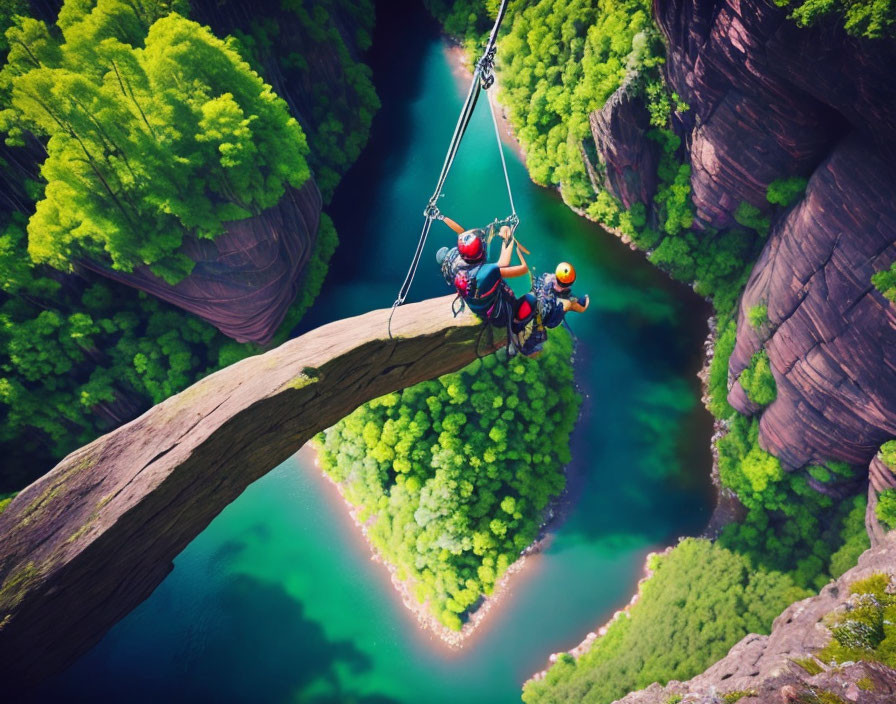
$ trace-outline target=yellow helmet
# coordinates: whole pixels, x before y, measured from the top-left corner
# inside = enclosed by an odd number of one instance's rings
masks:
[[[562,262],[555,268],[555,275],[558,282],[559,283],[564,286],[570,286],[575,282],[576,276],[575,270],[573,266],[567,262]]]

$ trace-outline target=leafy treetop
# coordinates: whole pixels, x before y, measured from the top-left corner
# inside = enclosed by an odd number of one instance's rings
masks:
[[[6,32],[10,47],[8,64],[0,74],[0,88],[10,94],[9,108],[0,113],[0,126],[14,143],[24,130],[49,137],[42,173],[48,184],[28,227],[29,251],[33,259],[66,270],[77,257],[89,256],[125,272],[143,263],[172,283],[190,272],[193,262],[177,252],[186,234],[212,238],[223,232],[226,221],[248,217],[276,204],[288,186],[299,187],[309,176],[304,133],[285,105],[237,53],[232,42],[215,38],[208,29],[173,12],[151,22],[168,4],[150,4],[157,12],[140,11],[119,0],[101,0],[89,11],[90,2],[67,3],[59,19],[65,41],[57,42],[44,22],[22,17]]]

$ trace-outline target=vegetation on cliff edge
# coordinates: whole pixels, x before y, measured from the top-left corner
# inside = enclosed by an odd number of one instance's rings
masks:
[[[569,437],[578,414],[579,402],[573,383],[571,338],[564,330],[554,331],[541,358],[502,360],[490,355],[459,371],[368,402],[317,438],[322,467],[339,486],[345,498],[360,509],[359,518],[369,524],[367,535],[378,552],[398,569],[396,576],[413,584],[413,593],[445,627],[460,629],[463,621],[537,535],[547,505],[565,487],[564,465],[569,462]]]
[[[831,641],[816,655],[821,661],[834,665],[860,661],[879,662],[891,668],[896,667],[896,597],[890,591],[891,576],[882,572],[850,584],[850,599],[844,607],[829,614],[824,618],[824,623],[831,633]]]
[[[288,186],[298,188],[309,176],[305,136],[286,106],[228,43],[214,37],[209,30],[177,14],[143,18],[132,6],[108,0],[89,10],[72,2],[64,5],[57,23],[65,41],[57,43],[45,23],[25,17],[6,32],[11,51],[0,75],[0,85],[9,95],[8,107],[0,115],[0,126],[10,144],[21,143],[23,131],[47,138],[47,157],[40,170],[47,184],[28,225],[28,251],[34,261],[68,271],[79,257],[88,257],[117,270],[130,271],[143,263],[172,285],[190,273],[194,262],[177,251],[186,235],[212,239],[224,231],[224,222],[247,218],[277,204]]]
[[[837,16],[849,34],[872,39],[891,37],[896,33],[896,2],[892,0],[775,0],[776,5],[792,8],[791,18],[802,26],[812,25],[831,15]]]
[[[687,538],[666,555],[654,556],[650,565],[654,575],[642,584],[640,598],[628,611],[612,622],[605,635],[598,637],[589,650],[577,659],[567,654],[561,655],[544,679],[526,682],[522,699],[527,704],[559,704],[566,701],[587,704],[608,704],[632,690],[644,687],[655,681],[686,680],[726,654],[733,643],[749,633],[768,633],[772,620],[792,601],[808,596],[809,592],[796,586],[790,576],[752,567],[747,558],[706,540]]]
[[[188,156],[222,176],[230,179],[242,201],[262,198],[251,207],[257,211],[285,182],[269,175],[306,173],[305,155],[312,164],[329,163],[337,177],[367,138],[366,130],[331,122],[329,130],[356,147],[326,160],[327,139],[305,150],[302,130],[238,52],[247,49],[233,40],[218,40],[207,29],[169,12],[187,10],[186,4],[157,1],[135,6],[113,0],[81,3],[70,1],[63,5],[57,27],[27,18],[27,4],[4,6],[0,26],[26,42],[16,45],[4,70],[0,98],[15,143],[25,140],[25,146],[0,145],[0,290],[0,442],[5,458],[0,491],[17,490],[71,450],[108,431],[216,369],[259,351],[258,345],[236,343],[197,318],[145,294],[80,269],[64,274],[36,261],[29,253],[29,221],[37,200],[49,207],[52,178],[62,190],[81,171],[65,172],[67,162],[82,152],[86,177],[74,185],[84,210],[57,208],[66,234],[47,246],[63,259],[54,263],[68,269],[66,257],[86,242],[89,251],[103,238],[126,259],[135,252],[160,253],[188,229],[161,232],[119,231],[95,220],[78,223],[71,213],[114,219],[158,209],[156,224],[174,216],[162,191],[172,184],[164,179],[193,173],[177,149],[188,145]],[[297,297],[274,338],[284,340],[319,291],[337,240],[331,219],[322,214],[318,236]],[[44,154],[41,142],[15,130],[48,118],[45,110],[62,110],[79,131],[72,135],[50,125],[40,136],[57,160],[47,159],[42,177],[36,166]],[[211,210],[216,218],[199,224],[211,233],[228,197],[237,192],[200,191],[196,188],[175,194],[189,210],[197,202],[195,215]],[[366,85],[344,87],[337,78],[329,84],[335,101],[348,100],[353,89],[369,91],[362,103],[369,109],[377,108],[368,69],[344,52],[338,52],[345,71],[368,79]],[[365,45],[373,23],[368,2],[358,6],[358,44]],[[326,17],[317,28],[321,41],[331,41],[333,18]],[[52,92],[30,104],[26,96],[38,83]],[[355,9],[335,0],[344,27]],[[120,199],[124,208],[100,209],[102,197]],[[277,73],[283,57],[271,50],[267,67]],[[80,103],[64,94],[64,86],[82,88]],[[159,95],[142,95],[153,75]],[[177,253],[155,263],[179,267]],[[96,161],[95,171],[77,140],[83,136],[84,146]],[[175,85],[188,78],[196,84],[195,92]],[[92,190],[105,187],[101,175],[112,190],[98,196]],[[147,144],[147,133],[158,137],[158,144]],[[298,145],[302,154],[280,152]],[[255,114],[256,107],[266,113],[267,123]],[[76,246],[65,238],[85,236]]]

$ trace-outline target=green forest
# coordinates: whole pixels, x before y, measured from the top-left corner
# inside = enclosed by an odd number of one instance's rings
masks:
[[[126,272],[144,264],[170,284],[187,277],[195,263],[179,250],[185,237],[215,238],[233,221],[257,216],[313,176],[328,203],[336,184],[366,143],[372,118],[379,105],[368,67],[356,58],[371,42],[373,3],[289,1],[275,17],[258,12],[248,26],[234,26],[224,12],[212,12],[202,3],[156,0],[136,5],[118,0],[67,0],[56,18],[32,17],[27,2],[4,3],[0,15],[0,126],[5,142],[0,148],[5,193],[0,206],[0,442],[6,461],[0,492],[15,491],[46,470],[65,454],[126,421],[211,372],[261,350],[256,344],[234,342],[204,321],[151,296],[89,272],[81,262]],[[300,290],[273,340],[283,342],[316,297],[338,240],[332,221],[324,213]],[[339,81],[325,80],[316,66],[295,52],[274,52],[274,44],[301,31],[311,56],[325,48]],[[302,89],[303,104],[274,91],[266,74]],[[211,17],[220,33],[190,17]],[[354,30],[339,30],[349,16]]]
[[[0,453],[0,512],[18,491],[69,453],[217,370],[269,347],[230,339],[209,323],[151,295],[97,274],[147,269],[170,287],[190,277],[196,263],[183,252],[186,241],[217,239],[235,222],[262,217],[291,191],[315,185],[325,208],[299,290],[270,345],[285,341],[317,298],[340,238],[327,211],[340,182],[365,147],[379,102],[364,54],[373,41],[374,0],[281,0],[240,16],[213,0],[65,0],[51,18],[41,3],[0,0]],[[774,221],[803,196],[808,182],[798,175],[769,184],[762,204],[739,203],[730,228],[695,227],[688,162],[675,123],[692,108],[664,82],[665,49],[648,0],[513,0],[498,41],[496,89],[535,183],[556,190],[567,205],[630,241],[650,262],[712,303],[714,335],[704,399],[715,422],[719,489],[743,511],[713,539],[687,538],[652,560],[639,597],[579,658],[563,653],[542,678],[527,682],[521,697],[526,704],[609,703],[633,689],[697,675],[748,633],[767,633],[780,610],[846,572],[868,546],[864,493],[837,499],[816,489],[854,486],[860,469],[831,459],[790,472],[759,443],[759,417],[780,393],[767,349],[760,348],[737,378],[729,378],[729,361],[736,345],[740,297]],[[458,632],[520,556],[537,540],[566,484],[571,435],[582,403],[574,385],[572,336],[556,329],[539,359],[486,356],[460,371],[372,400],[314,439],[323,469],[354,509],[373,547],[420,604],[444,627]],[[626,209],[607,189],[588,118],[621,89],[644,105],[658,156],[655,195]],[[852,585],[858,608],[849,615],[830,613],[825,622],[834,636],[817,657],[837,665],[860,658],[896,664],[896,602],[883,575]],[[774,0],[798,26],[835,23],[856,42],[896,36],[896,0]],[[496,15],[501,0],[420,0],[474,59]],[[883,527],[896,530],[896,488],[881,492],[875,512]],[[769,306],[763,301],[744,312],[745,322],[764,340],[769,332]],[[896,263],[868,283],[896,302]],[[727,402],[736,383],[759,412],[746,417]],[[676,440],[658,428],[642,452],[661,456]],[[896,475],[895,439],[880,446],[879,459]]]
[[[810,595],[809,591],[798,587],[788,575],[753,567],[748,558],[706,540],[687,538],[667,554],[654,556],[648,566],[654,575],[643,584],[638,602],[612,622],[605,635],[597,639],[591,649],[578,659],[564,653],[543,679],[528,682],[523,694],[525,704],[573,702],[592,704],[612,701],[635,689],[643,688],[656,681],[685,680],[725,655],[732,644],[748,633],[765,632],[773,619],[792,602]]]
[[[551,668],[545,680],[526,684],[525,702],[609,702],[628,691],[656,682],[689,678],[706,668],[747,632],[767,632],[781,607],[843,573],[869,545],[864,526],[865,496],[838,501],[812,489],[809,481],[839,483],[853,478],[853,467],[833,462],[790,473],[758,444],[758,420],[740,415],[728,404],[728,361],[735,343],[739,298],[774,217],[802,195],[807,181],[797,177],[774,182],[768,188],[766,209],[741,202],[734,228],[693,230],[689,166],[683,162],[680,141],[672,130],[672,116],[690,108],[663,84],[664,49],[646,0],[585,0],[568,3],[543,1],[513,4],[498,44],[498,93],[525,153],[528,169],[534,182],[557,188],[567,203],[624,235],[646,252],[650,261],[677,279],[693,283],[696,292],[712,300],[718,329],[707,383],[708,409],[728,430],[718,443],[720,481],[725,490],[734,493],[746,508],[746,519],[727,526],[715,544],[687,540],[658,561],[660,567],[629,616],[619,620],[577,661],[567,655]],[[624,83],[650,110],[651,137],[659,144],[658,187],[652,203],[637,203],[628,211],[599,184],[601,166],[594,153],[587,117]],[[875,38],[892,30],[892,7],[886,1],[851,3],[793,3],[792,20],[808,24],[837,15],[850,33]],[[448,31],[460,37],[472,57],[497,9],[494,2],[429,0],[428,5]],[[737,381],[756,405],[765,406],[775,400],[776,390],[766,351],[760,349]],[[714,588],[719,572],[753,598],[773,607],[753,613],[718,603],[722,593]],[[877,512],[886,524],[896,526],[894,493],[884,495]],[[767,309],[759,305],[749,313],[749,323],[758,330],[767,323]],[[874,283],[886,294],[892,287],[890,271],[879,274]],[[671,653],[657,644],[686,641],[690,644]],[[715,626],[705,638],[698,635],[710,621]],[[706,575],[707,589],[690,589]],[[680,588],[688,598],[673,597]]]
[[[368,525],[367,536],[381,556],[397,567],[397,578],[408,582],[415,597],[445,626],[458,631],[469,614],[537,536],[549,504],[565,488],[564,466],[570,461],[569,440],[581,403],[573,385],[572,338],[563,330],[555,330],[538,360],[493,355],[480,359],[462,370],[367,403],[317,438],[322,468],[339,486],[344,497],[359,509],[359,520]]]

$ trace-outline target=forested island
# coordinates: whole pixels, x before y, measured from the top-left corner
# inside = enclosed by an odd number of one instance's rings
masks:
[[[724,512],[716,533],[687,538],[651,559],[636,600],[574,654],[562,653],[523,686],[524,702],[612,702],[644,687],[697,677],[751,634],[768,634],[781,610],[808,597],[832,636],[791,660],[798,669],[785,686],[812,703],[849,686],[880,693],[896,685],[888,532],[896,527],[896,308],[896,171],[896,85],[888,72],[896,53],[896,7],[892,0],[794,1],[512,0],[497,44],[497,94],[535,183],[557,190],[570,209],[604,226],[714,306],[702,399],[715,421],[713,477]],[[4,455],[0,507],[57,460],[211,373],[286,340],[321,289],[338,237],[325,208],[364,147],[379,102],[363,54],[372,43],[373,2],[290,0],[245,11],[235,3],[93,0],[48,3],[14,0],[0,9],[2,177],[0,224],[0,441]],[[573,340],[561,331],[538,360],[486,356],[463,370],[370,401],[316,439],[322,468],[351,503],[370,543],[422,608],[448,631],[460,631],[514,562],[536,540],[564,483],[580,401],[573,382]],[[422,0],[447,34],[476,60],[500,4],[497,0]],[[759,701],[766,679],[731,690],[709,670],[694,691],[728,701]],[[674,684],[629,695],[633,704],[680,702],[687,690]],[[225,301],[238,294],[259,307],[240,316]]]
[[[458,632],[464,621],[538,535],[550,504],[566,485],[563,469],[570,459],[569,444],[579,405],[572,374],[572,340],[564,330],[550,341],[540,359],[487,357],[454,374],[379,399],[362,407],[317,438],[322,466],[349,502],[358,508],[358,521],[372,523],[365,533],[382,557],[397,568],[396,576],[441,625]]]

